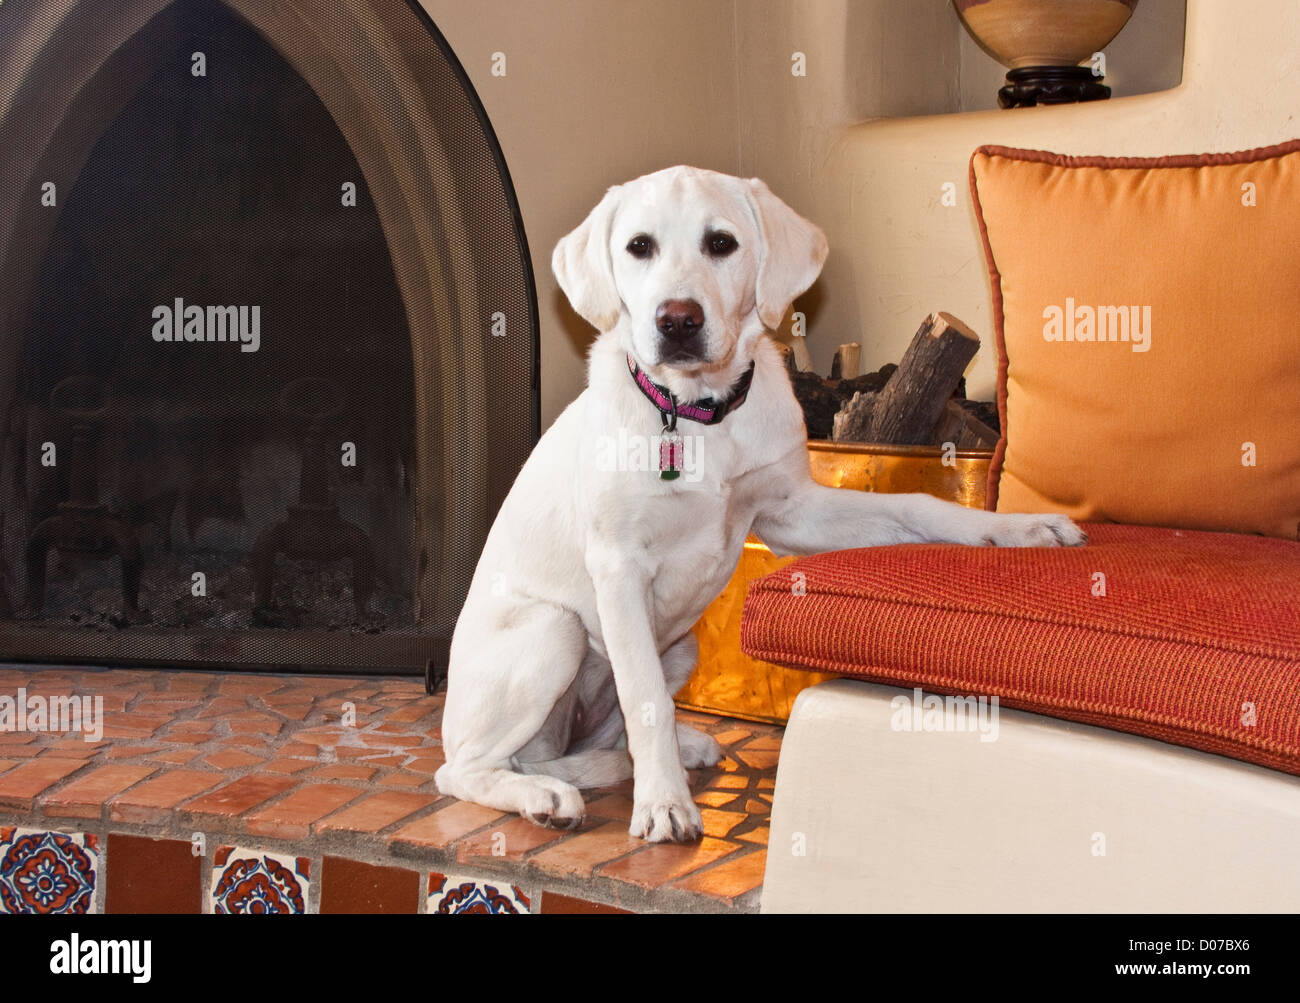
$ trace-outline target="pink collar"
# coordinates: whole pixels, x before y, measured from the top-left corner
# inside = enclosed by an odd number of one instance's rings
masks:
[[[669,389],[652,381],[629,353],[627,359],[629,370],[642,393],[654,404],[661,414],[666,429],[675,430],[677,418],[684,418],[706,425],[718,425],[725,417],[744,403],[751,384],[755,368],[753,361],[747,370],[731,388],[723,399],[705,398],[689,403],[679,403]]]

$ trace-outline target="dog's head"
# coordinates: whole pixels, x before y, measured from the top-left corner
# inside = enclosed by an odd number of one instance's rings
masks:
[[[729,366],[739,349],[765,331],[777,328],[790,304],[816,280],[828,252],[823,231],[793,211],[758,179],[747,180],[689,167],[673,167],[610,189],[581,225],[557,243],[552,260],[554,274],[576,311],[603,332],[622,325],[625,345],[643,364],[693,373]]]

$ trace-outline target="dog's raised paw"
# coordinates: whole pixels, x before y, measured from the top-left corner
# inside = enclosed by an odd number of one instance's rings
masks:
[[[702,818],[698,807],[689,799],[666,797],[650,801],[635,803],[629,830],[631,835],[653,842],[689,842],[700,838],[703,832]]]
[[[997,516],[997,524],[984,535],[983,542],[987,545],[1002,547],[1039,547],[1082,546],[1088,541],[1084,531],[1066,516],[1057,514],[1006,514]]]

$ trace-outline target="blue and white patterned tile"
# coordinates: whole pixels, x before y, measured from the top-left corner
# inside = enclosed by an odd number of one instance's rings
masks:
[[[61,914],[82,915],[98,912],[96,895],[101,861],[98,836],[88,833],[71,833],[11,826],[0,827],[0,914]]]
[[[310,859],[261,849],[224,845],[217,848],[214,858],[208,900],[208,912],[219,914],[306,914],[310,888]]]
[[[429,874],[426,912],[430,914],[529,914],[531,908],[530,899],[519,886],[496,880],[444,874],[433,872]]]

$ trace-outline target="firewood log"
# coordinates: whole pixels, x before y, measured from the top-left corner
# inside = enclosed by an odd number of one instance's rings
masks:
[[[999,438],[999,433],[974,415],[955,400],[949,400],[933,435],[933,443],[941,445],[951,442],[959,449],[994,449]]]
[[[931,315],[922,323],[893,375],[871,408],[871,418],[863,441],[897,444],[931,444],[934,440],[934,432],[963,373],[979,346],[979,338],[970,328],[950,314],[938,312]]]
[[[867,436],[874,410],[881,394],[870,392],[858,392],[834,415],[832,437],[834,441],[860,442],[871,441]]]

